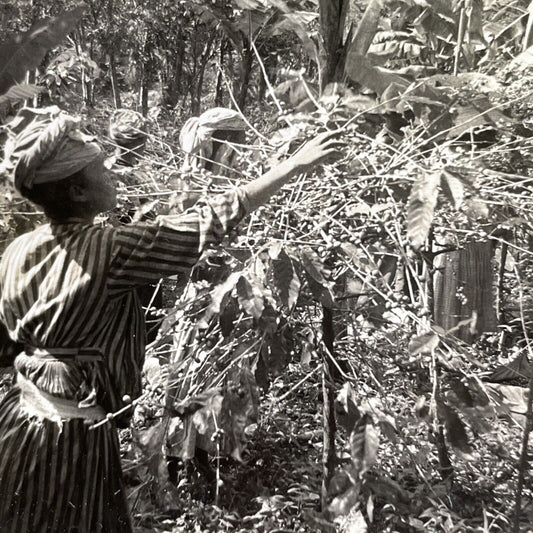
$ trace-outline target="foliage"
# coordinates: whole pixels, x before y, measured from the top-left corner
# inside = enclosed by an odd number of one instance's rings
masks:
[[[58,55],[49,63],[43,76],[45,85],[51,93],[58,92],[64,92],[68,86],[75,84],[79,85],[86,79],[93,81],[100,76],[100,70],[98,66],[85,52],[79,53],[72,49],[66,49]]]
[[[33,25],[26,33],[5,39],[0,46],[0,55],[2,59],[0,63],[0,94],[7,98],[8,89],[13,85],[22,81],[26,75],[26,71],[37,67],[49,49],[60,44],[82,16],[85,8],[79,7],[53,18],[40,21]],[[16,101],[18,95],[12,95],[9,101]]]

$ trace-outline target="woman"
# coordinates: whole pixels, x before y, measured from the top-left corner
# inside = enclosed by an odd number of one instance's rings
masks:
[[[131,167],[135,166],[142,155],[145,148],[147,134],[146,132],[147,126],[145,118],[139,113],[135,111],[127,109],[119,109],[114,111],[110,119],[109,136],[111,140],[115,143],[114,163],[126,167]]]
[[[110,416],[140,394],[145,342],[144,317],[134,289],[165,276],[188,273],[208,244],[219,242],[246,214],[264,202],[296,173],[300,173],[339,151],[340,145],[331,134],[320,136],[306,144],[297,154],[248,185],[198,204],[180,215],[159,216],[155,221],[134,223],[120,227],[104,227],[92,222],[97,214],[115,207],[116,195],[112,181],[104,169],[102,153],[98,145],[79,131],[79,121],[55,108],[21,110],[9,126],[9,139],[5,151],[5,166],[10,170],[13,184],[21,194],[43,208],[49,223],[16,239],[4,252],[0,265],[0,316],[12,338],[26,347],[15,359],[16,385],[0,404],[0,532],[44,532],[111,533],[132,531],[122,479],[116,427],[128,421]],[[107,417],[106,423],[90,427]]]

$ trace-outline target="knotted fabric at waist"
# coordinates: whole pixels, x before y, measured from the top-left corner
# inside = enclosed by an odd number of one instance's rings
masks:
[[[52,347],[43,348],[30,346],[25,346],[24,351],[26,354],[35,356],[39,358],[51,358],[61,360],[73,360],[82,362],[85,361],[90,362],[103,360],[103,355],[100,349],[96,347]]]
[[[17,384],[20,390],[20,400],[21,406],[28,414],[47,419],[60,424],[62,420],[79,419],[84,419],[90,421],[99,421],[105,418],[106,414],[103,408],[97,405],[88,407],[80,407],[77,401],[64,398],[60,398],[47,393],[39,389],[36,385],[19,373],[17,373]]]

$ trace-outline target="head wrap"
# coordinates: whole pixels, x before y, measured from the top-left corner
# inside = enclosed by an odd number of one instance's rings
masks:
[[[179,138],[179,142],[182,149],[187,153],[194,153],[200,150],[206,143],[210,141],[213,133],[218,130],[238,131],[242,131],[246,130],[246,123],[238,112],[226,108],[216,107],[206,111],[198,117],[193,117],[187,120],[183,126]]]
[[[114,112],[110,119],[110,126],[109,130],[111,139],[115,141],[119,144],[123,144],[138,140],[144,139],[147,135],[146,130],[146,120],[141,114],[135,111],[126,109],[119,109]]]
[[[33,185],[59,181],[74,174],[96,159],[101,152],[100,147],[88,136],[79,131],[80,119],[73,117],[62,111],[55,105],[41,109],[25,108],[19,111],[17,115],[5,128],[8,134],[8,139],[5,146],[3,168],[12,175],[14,186],[19,191],[24,187],[31,189]]]

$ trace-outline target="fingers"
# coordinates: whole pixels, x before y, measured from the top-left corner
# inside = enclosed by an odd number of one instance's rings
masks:
[[[320,134],[315,138],[316,140],[319,144],[323,144],[331,141],[332,140],[337,140],[341,134],[343,130],[338,129],[337,130],[327,131]]]
[[[335,138],[331,139],[330,139],[323,144],[322,147],[325,148],[329,148],[333,146],[336,146],[340,148],[338,149],[345,149],[347,148],[347,144],[345,141]]]
[[[335,156],[334,158],[337,159],[343,156],[344,154],[336,148],[331,148],[325,151],[325,157],[329,158]]]
[[[348,147],[346,143],[337,139],[331,139],[321,146],[321,150],[326,154],[337,153],[339,158],[346,153]]]

